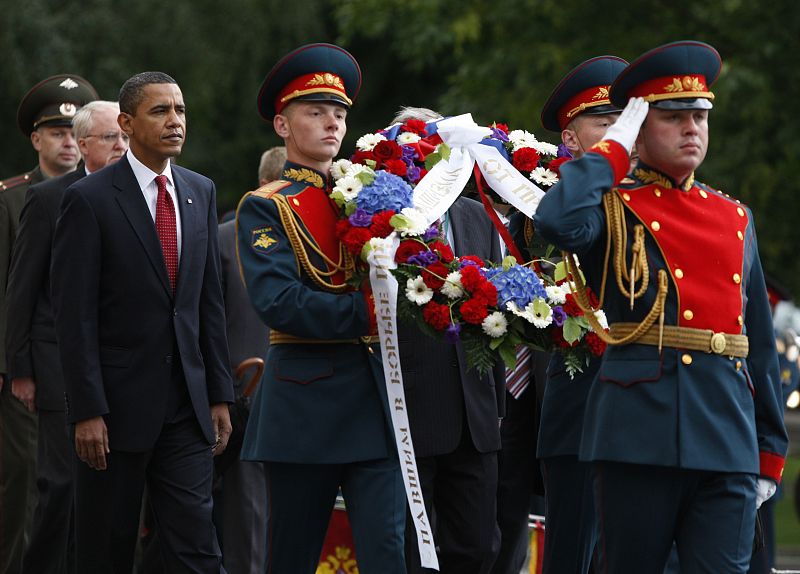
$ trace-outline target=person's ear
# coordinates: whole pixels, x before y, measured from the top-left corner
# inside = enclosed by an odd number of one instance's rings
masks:
[[[281,114],[277,114],[273,120],[273,126],[276,133],[279,137],[285,138],[290,135],[289,122],[288,118]]]

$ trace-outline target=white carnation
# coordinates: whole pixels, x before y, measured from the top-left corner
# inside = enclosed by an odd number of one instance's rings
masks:
[[[552,285],[545,288],[547,295],[548,299],[554,304],[559,305],[566,303],[566,294],[565,290],[561,287],[556,285]]]
[[[459,270],[448,274],[442,287],[441,288],[442,293],[450,299],[457,299],[465,294],[461,281],[461,274]]]
[[[609,325],[608,324],[607,318],[603,310],[599,310],[595,312],[595,316],[603,329],[608,329]]]
[[[347,159],[341,159],[332,163],[330,170],[332,176],[334,180],[338,180],[345,177],[347,171],[353,164]]]
[[[533,148],[539,143],[533,134],[524,130],[513,130],[508,134],[509,140],[513,147],[512,151],[515,152],[519,149],[528,147]]]
[[[420,211],[412,207],[406,207],[401,210],[401,214],[400,223],[394,228],[400,231],[402,236],[416,235],[420,235],[424,234],[428,227],[425,215]]]
[[[363,187],[362,183],[358,178],[350,176],[345,176],[338,180],[335,187],[333,188],[333,192],[337,192],[341,193],[346,201],[354,200]]]
[[[372,151],[379,142],[386,140],[386,137],[380,134],[374,134],[366,134],[362,136],[357,140],[356,145],[357,149],[365,152]]]
[[[539,154],[543,155],[556,156],[558,152],[558,147],[550,143],[538,141],[535,141],[535,144],[531,145]]]
[[[423,279],[420,275],[416,277],[407,279],[405,295],[412,302],[420,306],[429,302],[433,297],[434,292],[425,284]]]
[[[418,134],[411,132],[403,132],[396,137],[396,142],[401,145],[413,144],[421,140],[421,138]]]
[[[508,322],[503,313],[496,311],[487,316],[481,323],[483,332],[491,337],[496,338],[503,336],[507,331]]]
[[[371,173],[374,177],[374,170],[367,166],[362,164],[354,163],[348,167],[345,176],[355,177],[364,172]]]

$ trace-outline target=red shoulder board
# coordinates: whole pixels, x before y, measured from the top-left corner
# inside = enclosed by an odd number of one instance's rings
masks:
[[[7,179],[0,182],[0,190],[4,190],[18,186],[26,183],[30,181],[31,177],[30,173],[25,173]]]

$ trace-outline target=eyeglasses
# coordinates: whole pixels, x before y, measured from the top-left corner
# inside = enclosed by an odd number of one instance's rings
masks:
[[[113,144],[121,137],[123,142],[128,143],[129,141],[129,136],[125,133],[121,131],[115,132],[109,132],[101,134],[90,134],[84,137],[88,138],[91,137],[95,137],[101,139],[104,143],[109,144]]]

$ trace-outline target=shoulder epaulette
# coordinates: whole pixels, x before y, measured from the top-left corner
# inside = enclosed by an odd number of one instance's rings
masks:
[[[31,177],[30,173],[24,173],[7,179],[0,182],[0,190],[5,190],[25,183],[29,181]]]
[[[293,184],[292,182],[284,180],[276,180],[264,185],[251,193],[261,198],[268,199],[281,190]]]

